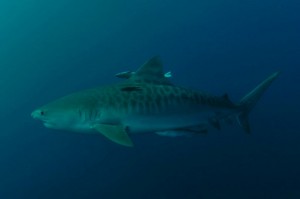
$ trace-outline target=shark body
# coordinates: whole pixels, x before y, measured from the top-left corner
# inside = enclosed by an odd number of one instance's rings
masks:
[[[270,76],[249,93],[238,103],[232,103],[227,95],[217,96],[173,85],[168,78],[163,72],[163,67],[159,57],[154,57],[148,61],[135,72],[129,75],[124,82],[114,85],[89,89],[74,93],[61,98],[50,103],[35,110],[31,114],[33,118],[43,121],[45,127],[87,133],[100,133],[112,141],[125,146],[134,146],[129,135],[137,133],[156,133],[160,135],[169,136],[196,134],[206,133],[209,125],[219,129],[221,121],[231,121],[234,117],[246,132],[250,134],[250,126],[248,120],[248,115],[257,102],[279,73],[275,73]]]

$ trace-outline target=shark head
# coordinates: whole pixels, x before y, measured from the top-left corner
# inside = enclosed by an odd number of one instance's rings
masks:
[[[35,119],[37,119],[42,121],[45,127],[55,129],[59,129],[66,130],[71,129],[73,128],[76,123],[77,125],[79,119],[75,112],[71,109],[67,110],[63,108],[48,106],[47,105],[32,111],[31,116]]]
[[[89,130],[91,119],[90,114],[91,115],[85,107],[82,107],[82,103],[80,99],[76,98],[66,97],[62,98],[38,108],[31,113],[31,116],[35,119],[42,121],[45,127],[55,129],[67,130],[80,131],[84,130]]]
[[[73,112],[60,109],[56,109],[48,108],[46,105],[45,107],[39,108],[35,110],[31,113],[31,116],[35,119],[41,120],[43,122],[44,126],[48,128],[59,129],[69,129],[76,120],[76,117],[71,113]]]

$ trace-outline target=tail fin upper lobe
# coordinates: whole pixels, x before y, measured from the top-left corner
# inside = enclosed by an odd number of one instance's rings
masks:
[[[250,133],[251,130],[250,127],[248,119],[248,116],[251,110],[252,110],[263,94],[269,87],[274,80],[278,77],[279,73],[280,72],[275,72],[267,78],[251,91],[240,100],[239,105],[241,111],[240,112],[237,117],[237,119],[242,128],[244,129],[246,133]]]

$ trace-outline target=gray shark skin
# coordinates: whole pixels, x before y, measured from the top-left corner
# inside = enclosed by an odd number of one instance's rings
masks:
[[[174,85],[171,83],[169,78],[165,76],[160,58],[156,56],[151,59],[144,64],[135,72],[131,72],[124,82],[113,85],[89,89],[81,91],[65,96],[35,110],[31,114],[34,119],[41,120],[47,128],[57,129],[85,133],[100,133],[113,142],[126,146],[133,146],[130,136],[136,133],[155,133],[165,136],[173,136],[201,134],[206,134],[209,126],[220,129],[220,122],[232,121],[232,118],[237,118],[238,122],[247,133],[250,133],[250,126],[248,120],[248,115],[262,95],[276,78],[280,74],[277,72],[272,74],[254,89],[247,94],[239,103],[235,103],[231,102],[226,94],[222,96],[216,96]]]

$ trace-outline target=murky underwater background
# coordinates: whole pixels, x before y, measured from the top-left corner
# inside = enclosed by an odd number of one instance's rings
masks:
[[[300,3],[296,0],[253,0],[249,1],[197,0],[186,1],[164,0],[84,0],[39,1],[35,0],[1,0],[0,5],[0,111],[1,130],[0,137],[0,199],[59,199],[96,198],[109,199],[113,198],[134,199],[207,199],[300,198],[300,152],[299,109],[300,91],[299,87],[300,61]],[[132,136],[136,147],[128,149],[108,141],[100,135],[87,135],[68,133],[47,129],[30,117],[31,111],[37,107],[71,92],[96,86],[119,82],[113,75],[119,72],[136,69],[153,55],[161,55],[166,71],[172,71],[174,83],[187,87],[208,91],[217,95],[227,92],[232,100],[236,102],[246,93],[274,71],[282,71],[281,75],[268,90],[250,116],[253,133],[249,136],[237,125],[223,126],[221,131],[212,131],[208,135],[190,138],[170,138],[149,134]]]

